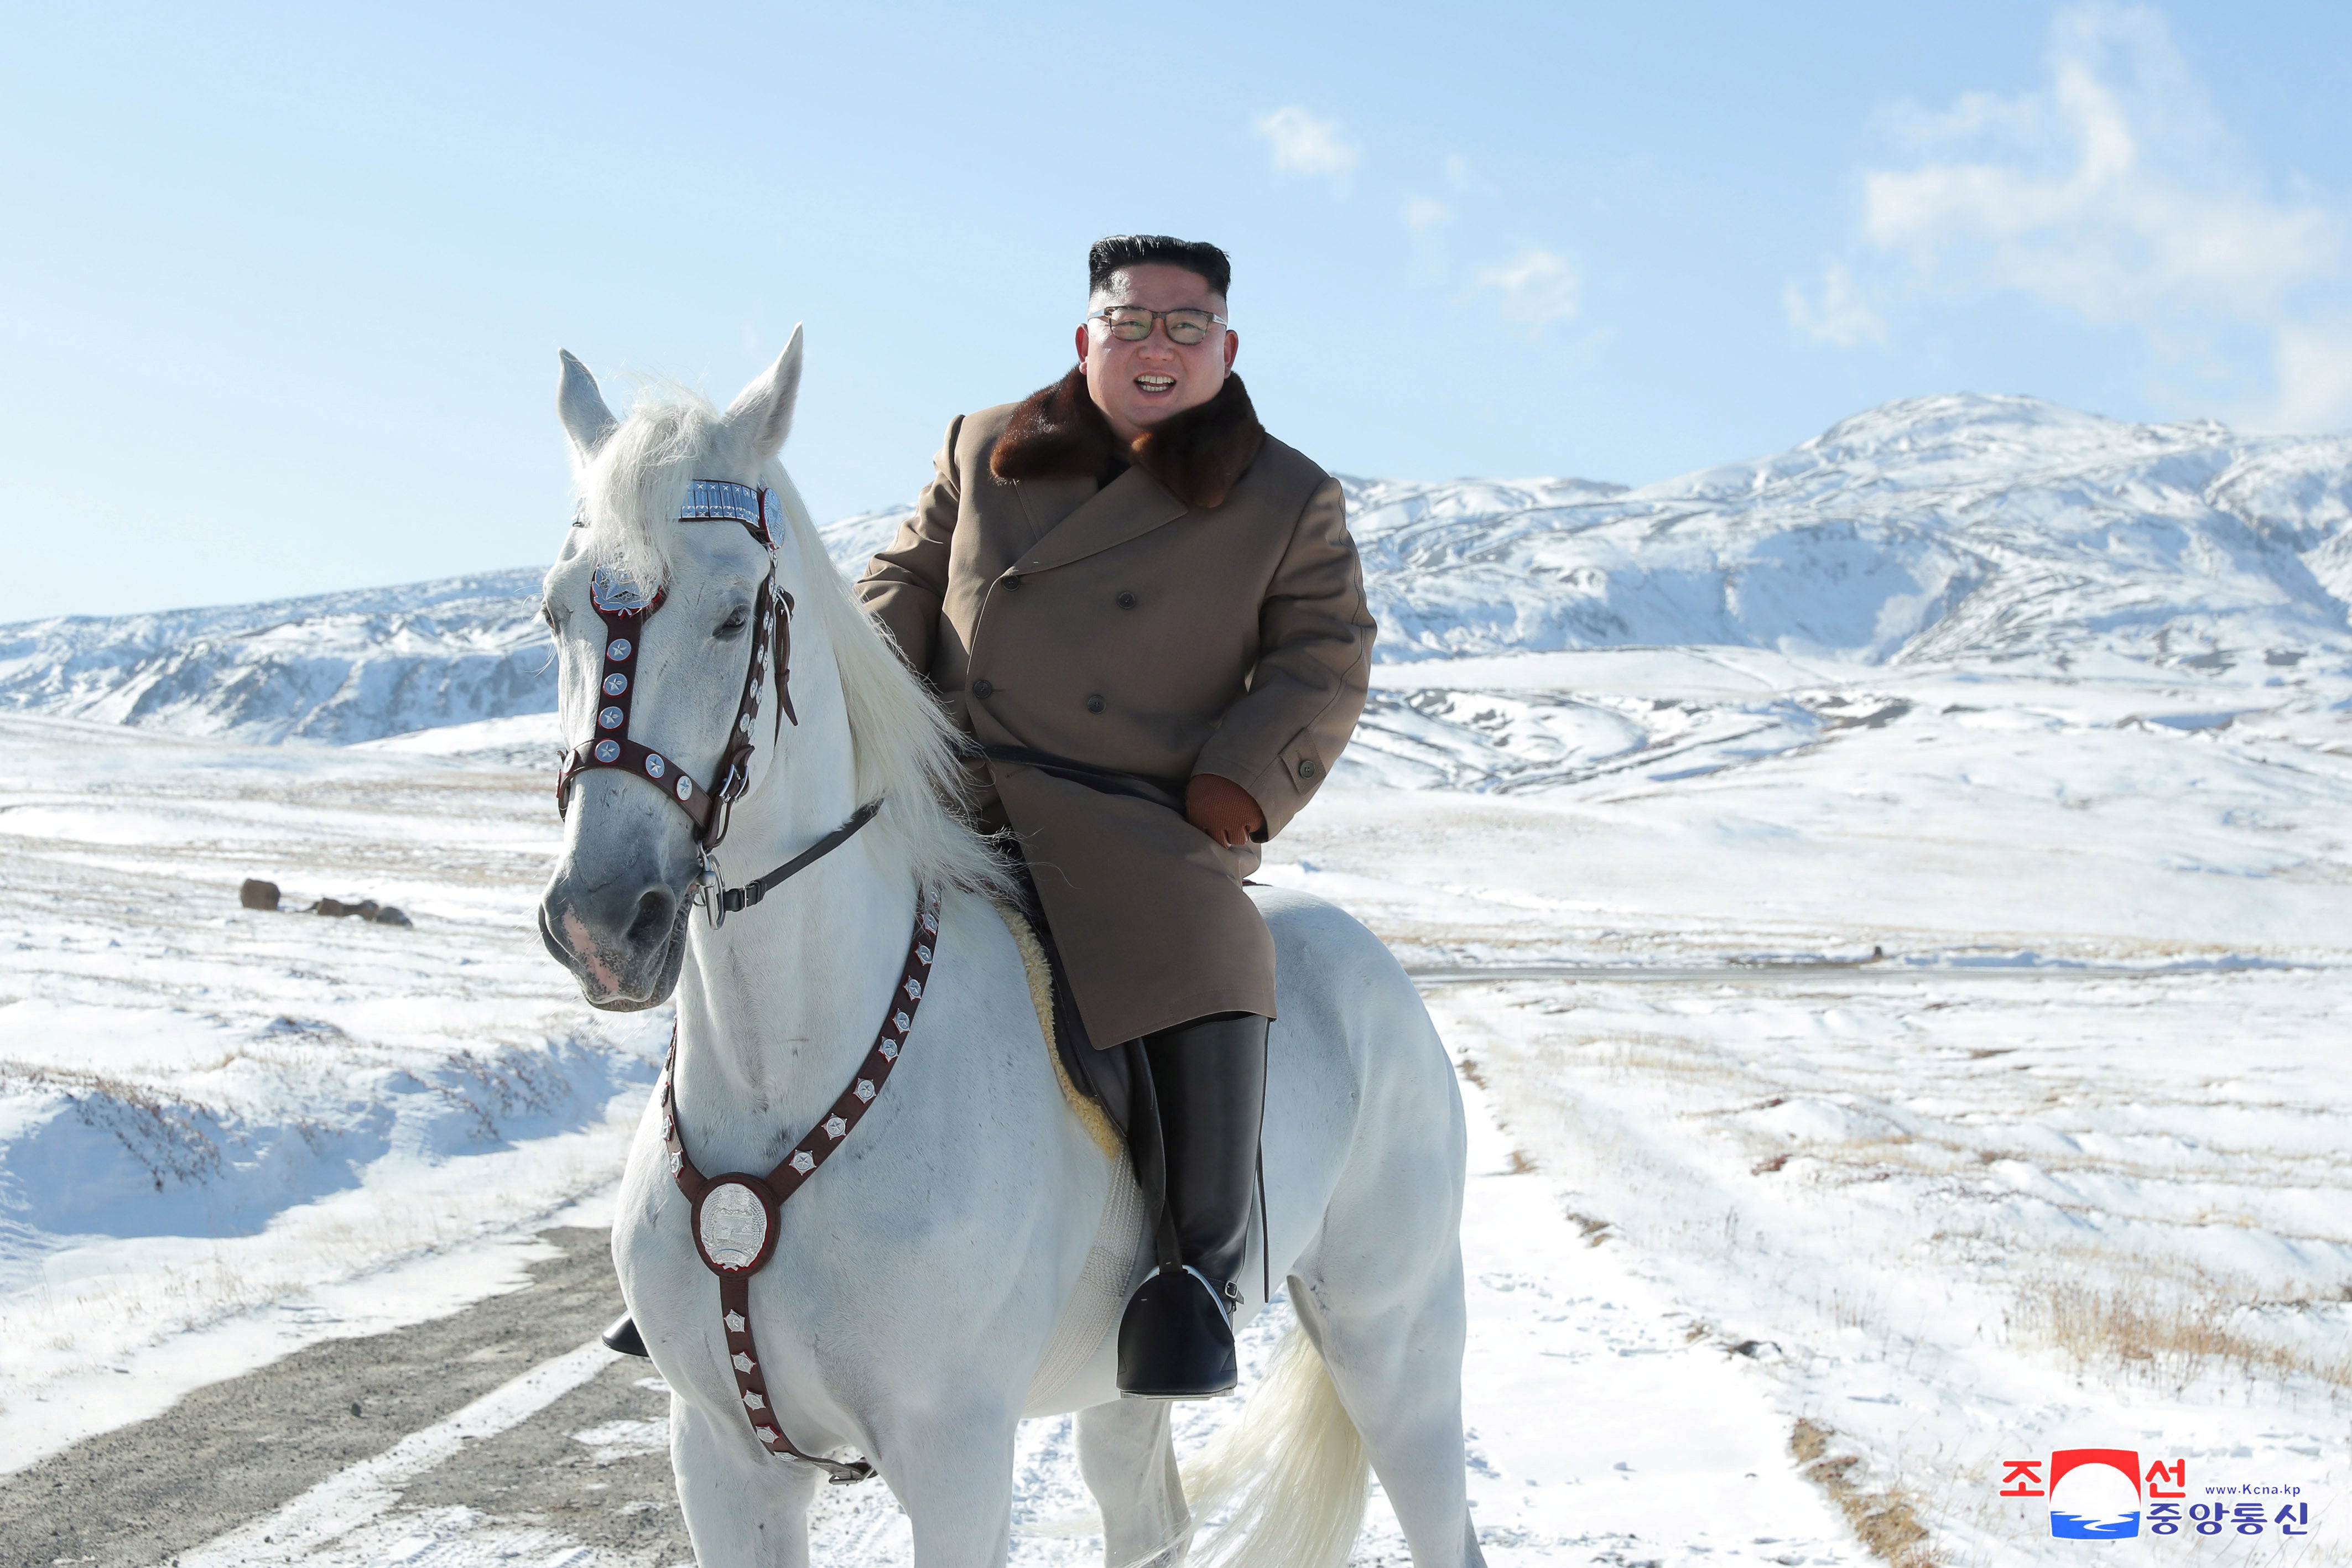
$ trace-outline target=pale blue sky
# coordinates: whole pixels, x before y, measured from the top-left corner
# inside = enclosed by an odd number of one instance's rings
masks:
[[[2352,425],[2352,7],[2332,5],[1505,5],[1076,6],[10,6],[0,85],[0,523],[16,571],[5,619],[245,600],[540,562],[554,549],[568,481],[551,405],[558,346],[582,353],[619,401],[627,371],[675,375],[725,401],[807,322],[808,377],[788,461],[822,518],[912,497],[950,415],[1022,395],[1067,367],[1087,241],[1123,229],[1214,239],[1234,253],[1243,370],[1269,427],[1335,471],[1406,477],[1562,474],[1636,483],[1787,446],[1883,400],[1951,390],[2027,392],[2122,418],[2215,417],[2263,429]]]

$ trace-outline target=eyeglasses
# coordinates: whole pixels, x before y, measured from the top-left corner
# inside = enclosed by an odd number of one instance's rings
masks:
[[[1171,342],[1183,346],[1194,346],[1206,340],[1213,327],[1230,326],[1225,319],[1205,309],[1187,308],[1159,311],[1133,306],[1114,306],[1092,312],[1087,319],[1104,321],[1110,334],[1122,341],[1141,341],[1150,336],[1155,321],[1164,321],[1166,334]]]

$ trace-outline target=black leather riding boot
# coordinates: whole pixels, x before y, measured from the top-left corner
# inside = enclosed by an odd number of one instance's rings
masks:
[[[1265,1094],[1268,1019],[1243,1013],[1194,1021],[1144,1038],[1164,1197],[1163,1239],[1172,1230],[1174,1263],[1166,1262],[1139,1287],[1127,1305],[1118,1337],[1118,1385],[1123,1395],[1139,1397],[1200,1398],[1229,1394],[1238,1379],[1231,1314],[1241,1300],[1237,1285],[1249,1235]]]

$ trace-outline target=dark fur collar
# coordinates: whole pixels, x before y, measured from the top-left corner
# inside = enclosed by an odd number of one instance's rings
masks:
[[[1259,452],[1265,437],[1240,377],[1228,374],[1218,394],[1204,404],[1177,413],[1144,434],[1126,452],[1087,392],[1082,368],[1074,368],[1062,381],[1036,392],[1019,405],[991,454],[991,473],[1001,481],[1055,476],[1100,478],[1116,472],[1122,459],[1144,470],[1188,507],[1205,510],[1220,506]]]

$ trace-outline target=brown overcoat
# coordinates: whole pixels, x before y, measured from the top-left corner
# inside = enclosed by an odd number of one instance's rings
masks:
[[[1229,377],[1215,400],[1165,421],[1123,452],[1076,371],[1021,403],[993,407],[952,422],[918,508],[860,580],[858,593],[961,726],[984,745],[1014,747],[1182,786],[1196,772],[1238,782],[1263,809],[1265,837],[1280,831],[1318,789],[1352,732],[1366,698],[1374,632],[1339,482],[1260,427],[1239,379]],[[1087,1033],[1098,1049],[1213,1012],[1276,1013],[1273,943],[1241,881],[1260,863],[1257,848],[1223,849],[1167,806],[1098,789],[1024,764],[992,762],[980,803],[1018,834]]]

